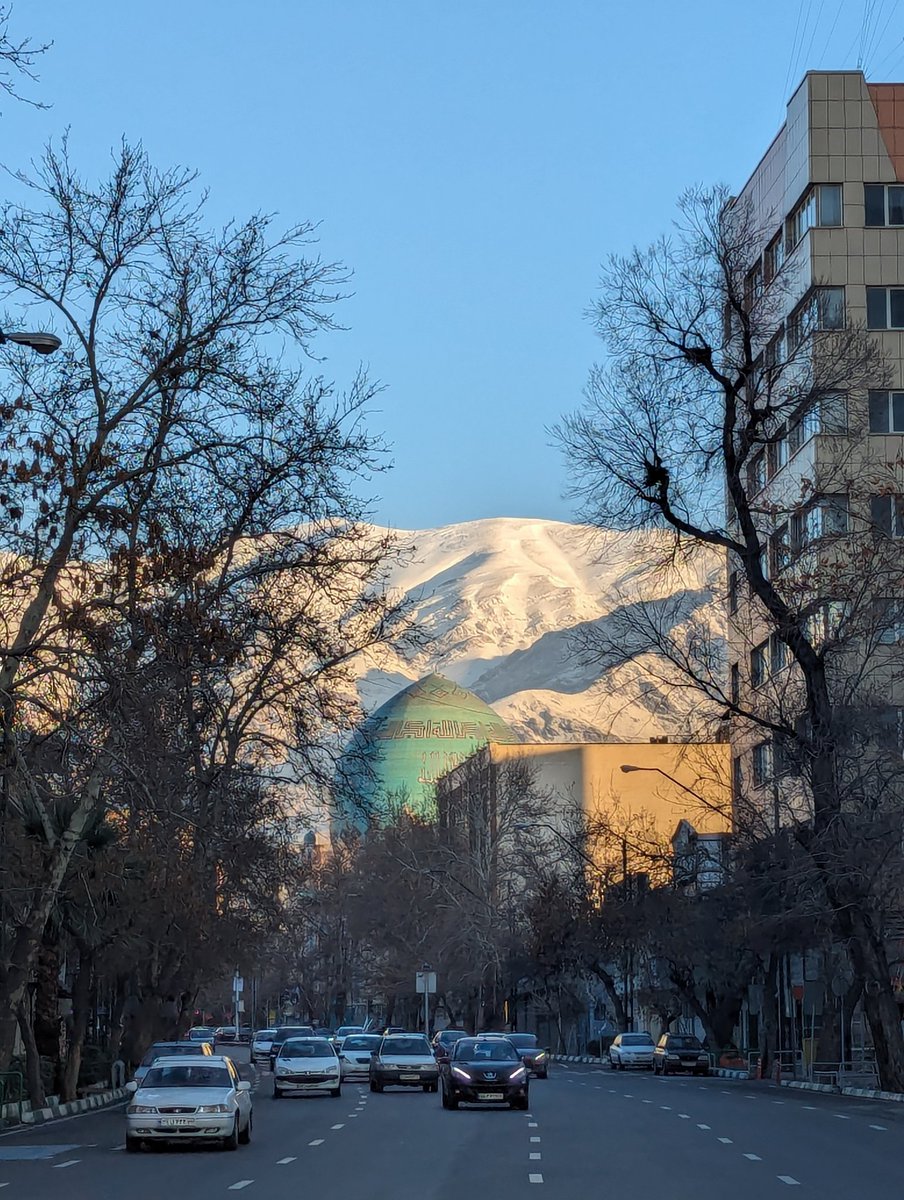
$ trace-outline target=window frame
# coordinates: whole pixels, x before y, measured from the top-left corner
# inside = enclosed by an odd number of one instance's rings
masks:
[[[770,661],[769,654],[769,638],[751,649],[749,658],[750,666],[750,680],[752,688],[758,688],[762,686],[768,681]]]
[[[904,493],[890,493],[883,495],[870,497],[870,516],[874,532],[879,533],[895,541],[904,539]],[[877,516],[877,511],[880,504],[887,505],[888,513],[887,524],[882,518]]]
[[[904,330],[904,287],[898,287],[874,285],[870,285],[865,288],[866,300],[867,321],[866,325],[867,329],[878,331],[893,331]],[[870,314],[870,299],[880,293],[884,295],[885,324],[879,324],[871,323]],[[901,324],[892,324],[892,303],[891,299],[893,292],[901,295]]]
[[[864,183],[864,227],[869,228],[899,228],[904,226],[904,220],[892,222],[889,218],[890,211],[889,194],[891,188],[899,188],[902,193],[902,218],[904,218],[904,185],[897,183]],[[869,205],[867,195],[869,189],[882,192],[882,222],[871,221],[867,219]]]
[[[875,436],[890,436],[904,434],[904,390],[892,389],[868,389],[868,412],[869,434]],[[883,397],[887,427],[882,429],[873,429],[873,400],[878,397]],[[901,428],[895,428],[895,397],[900,398],[901,408]]]

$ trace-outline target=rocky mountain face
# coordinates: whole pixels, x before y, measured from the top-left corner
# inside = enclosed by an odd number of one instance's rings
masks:
[[[713,588],[718,587],[720,565],[716,557],[663,569],[663,543],[656,533],[601,532],[585,526],[532,519],[498,518],[398,533],[401,544],[410,547],[403,564],[394,569],[389,586],[407,597],[426,640],[424,648],[406,655],[388,652],[362,666],[358,684],[364,708],[370,712],[403,686],[435,670],[481,696],[524,740],[642,740],[683,731],[692,720],[694,694],[669,686],[669,673],[649,646],[649,622],[666,631],[693,622],[714,628]]]

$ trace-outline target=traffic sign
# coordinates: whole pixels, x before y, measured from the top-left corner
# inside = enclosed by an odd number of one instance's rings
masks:
[[[437,988],[436,973],[432,971],[418,971],[416,974],[416,992],[422,994],[432,994],[436,992]]]

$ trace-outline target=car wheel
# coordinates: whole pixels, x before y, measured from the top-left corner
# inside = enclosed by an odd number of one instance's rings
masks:
[[[430,1092],[435,1094],[438,1090],[438,1082],[435,1082],[430,1085]]]
[[[660,1074],[665,1077],[668,1073],[668,1067],[667,1062],[663,1061],[660,1066]]]
[[[135,1153],[141,1152],[142,1148],[142,1143],[140,1139],[127,1137],[125,1143],[126,1152]]]
[[[426,1083],[422,1085],[422,1090],[426,1093],[430,1093],[433,1089],[433,1085],[429,1084],[430,1083]]]
[[[231,1151],[237,1150],[239,1143],[239,1125],[238,1116],[236,1116],[232,1132],[230,1135],[223,1139],[223,1146],[224,1150]]]
[[[519,1098],[512,1101],[510,1107],[515,1110],[527,1110],[529,1106],[529,1100],[526,1098]]]
[[[274,1082],[273,1093],[273,1099],[277,1100],[283,1097],[283,1093],[278,1089]]]
[[[330,1096],[333,1098],[341,1098],[341,1086],[334,1088],[330,1090]]]
[[[239,1133],[239,1142],[246,1145],[250,1143],[252,1134],[252,1115],[249,1113],[248,1121],[245,1129]]]
[[[383,1091],[384,1085],[377,1081],[372,1081],[371,1086],[371,1091],[378,1093],[382,1093]]]

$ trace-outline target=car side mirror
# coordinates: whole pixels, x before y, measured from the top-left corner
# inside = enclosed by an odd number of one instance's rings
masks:
[[[130,1093],[134,1094],[138,1089],[138,1083],[134,1081],[131,1081],[125,1084],[125,1090]]]
[[[251,1091],[252,1086],[251,1081],[243,1080],[239,1081],[236,1088],[237,1092],[247,1092]]]

